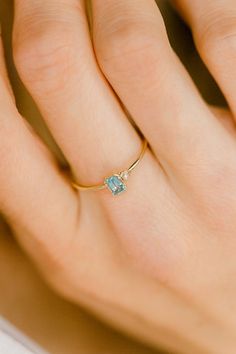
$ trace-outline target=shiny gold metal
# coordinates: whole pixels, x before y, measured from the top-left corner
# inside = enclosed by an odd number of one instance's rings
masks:
[[[119,176],[122,180],[123,181],[127,180],[130,174],[137,166],[140,162],[144,155],[148,145],[148,143],[146,139],[143,140],[142,149],[137,159],[125,170],[117,174],[115,174],[113,175]],[[103,190],[103,189],[107,188],[107,184],[105,182],[106,178],[105,177],[103,183],[98,184],[94,185],[83,185],[77,182],[73,181],[72,182],[72,186],[77,190],[84,191],[88,190],[93,191]]]

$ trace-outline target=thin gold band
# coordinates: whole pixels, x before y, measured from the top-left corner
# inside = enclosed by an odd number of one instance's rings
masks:
[[[127,179],[130,174],[136,167],[140,162],[144,155],[148,145],[148,143],[146,139],[143,140],[142,149],[137,159],[131,164],[129,168],[117,174],[112,175],[115,176],[120,179],[121,183],[125,186],[124,181],[127,180]],[[83,185],[77,182],[73,181],[72,180],[72,185],[75,189],[83,191],[88,190],[94,191],[99,190],[101,190],[107,188],[106,177],[103,182],[104,183],[102,183],[95,185]],[[125,187],[122,191],[126,189]]]

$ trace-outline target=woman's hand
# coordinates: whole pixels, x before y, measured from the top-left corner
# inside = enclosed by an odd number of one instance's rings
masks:
[[[107,191],[75,193],[58,168],[51,154],[31,131],[17,112],[7,79],[2,52],[0,95],[1,103],[0,124],[0,207],[15,231],[20,243],[31,256],[54,288],[73,301],[82,303],[115,324],[149,341],[183,353],[236,353],[235,325],[236,285],[236,135],[231,115],[219,110],[215,115],[202,99],[169,45],[162,19],[153,0],[93,1],[93,35],[94,53],[83,0],[60,1],[56,0],[15,0],[14,51],[16,64],[23,81],[38,105],[52,133],[80,182],[85,183],[99,183],[104,177],[125,167],[136,158],[141,146],[140,138],[127,118],[118,100],[120,99],[152,147],[128,182],[128,191],[116,199]],[[230,104],[233,114],[236,114],[234,81],[234,26],[223,25],[217,32],[219,40],[215,39],[212,27],[201,22],[213,6],[213,1],[178,1],[177,5],[194,28],[199,47]],[[226,14],[234,21],[232,1],[226,1],[221,14],[220,0],[214,0],[214,18],[228,18]]]

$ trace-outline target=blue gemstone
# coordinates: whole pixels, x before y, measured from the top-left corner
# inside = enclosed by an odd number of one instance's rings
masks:
[[[114,195],[118,195],[126,190],[126,186],[121,177],[117,175],[113,175],[105,179],[105,183],[109,189],[112,193]]]

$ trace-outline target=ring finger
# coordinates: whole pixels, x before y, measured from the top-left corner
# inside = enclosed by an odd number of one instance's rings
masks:
[[[125,115],[122,109],[98,68],[93,53],[83,0],[70,0],[66,2],[34,0],[15,0],[15,29],[14,43],[16,64],[23,80],[37,103],[53,134],[73,168],[80,182],[87,184],[100,182],[101,178],[114,168],[118,169],[137,155],[141,145],[137,134]]]

